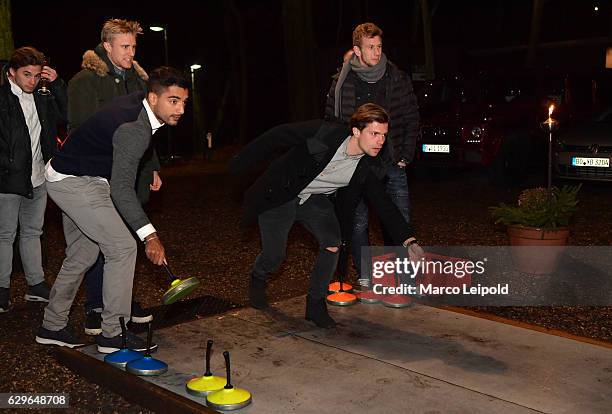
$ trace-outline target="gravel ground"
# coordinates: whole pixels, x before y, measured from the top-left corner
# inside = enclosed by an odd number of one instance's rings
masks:
[[[203,281],[196,294],[209,294],[241,304],[248,303],[248,271],[259,249],[259,238],[255,229],[243,232],[238,228],[241,192],[247,184],[244,179],[226,176],[223,162],[195,160],[165,167],[162,175],[164,182],[161,193],[153,195],[148,210],[152,221],[158,230],[173,270],[179,277],[196,276]],[[71,412],[80,413],[110,412],[135,413],[148,411],[76,375],[56,362],[49,347],[34,343],[34,334],[42,319],[43,305],[23,302],[25,284],[22,272],[15,271],[12,278],[12,310],[0,316],[2,331],[0,354],[4,360],[0,367],[0,392],[64,392],[70,394]],[[482,173],[452,171],[436,177],[426,173],[411,173],[412,213],[420,240],[427,245],[506,245],[505,230],[494,225],[486,209],[502,201],[514,202],[520,190],[495,188],[489,185]],[[507,307],[503,308],[480,308],[476,310],[612,343],[612,307],[588,308]],[[612,187],[607,183],[585,185],[580,196],[580,209],[575,221],[570,243],[574,245],[610,245],[612,226]],[[275,301],[306,293],[308,275],[316,250],[315,240],[305,231],[297,226],[291,233],[286,262],[270,284],[269,292]],[[144,307],[156,306],[167,287],[166,274],[146,260],[140,251],[135,280],[135,296]],[[47,280],[52,283],[64,257],[64,242],[59,211],[51,202],[47,211],[46,240],[48,256],[46,270]],[[83,295],[81,289],[71,314],[71,324],[77,333],[83,331]],[[381,242],[380,232],[374,224],[373,244]],[[524,186],[533,186],[538,180],[535,174]]]

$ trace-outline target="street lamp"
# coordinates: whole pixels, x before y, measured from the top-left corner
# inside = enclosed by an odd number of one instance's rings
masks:
[[[195,90],[195,81],[193,77],[194,72],[199,69],[202,69],[202,65],[198,65],[197,63],[192,64],[194,65],[189,66],[189,69],[191,69],[191,89]]]
[[[194,74],[195,76],[195,71],[200,69],[203,67],[199,64],[193,64],[190,66],[191,78],[191,84],[193,93],[195,99],[195,79]]]
[[[164,39],[164,65],[169,66],[168,48],[167,33],[167,26],[150,26],[149,29],[154,32],[158,32],[163,31]],[[168,159],[170,162],[173,158],[172,135],[171,129],[167,128],[167,143]]]
[[[151,26],[148,28],[152,31],[157,32],[163,31],[164,39],[164,44],[165,62],[164,62],[167,67],[169,63],[168,52],[167,31],[167,26]]]
[[[203,68],[199,63],[190,65],[191,80],[191,84],[193,96],[193,144],[194,152],[199,152],[199,146],[200,144],[198,130],[198,120],[200,112],[200,108],[199,97],[196,93],[195,78],[195,71]]]

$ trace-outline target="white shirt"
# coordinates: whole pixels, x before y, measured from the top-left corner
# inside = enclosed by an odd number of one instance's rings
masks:
[[[50,182],[56,182],[68,177],[75,177],[72,175],[68,175],[57,172],[53,168],[49,160],[45,168],[45,178]],[[147,113],[152,129],[152,135],[165,124],[159,121],[153,112],[145,98],[143,101],[143,105]],[[157,231],[150,223],[135,231],[141,240],[144,240],[149,235]],[[98,177],[102,180],[108,184],[108,181],[102,177]]]
[[[360,160],[364,155],[363,153],[358,155],[347,155],[348,144],[351,137],[349,135],[338,148],[331,161],[326,165],[321,173],[302,190],[298,196],[300,199],[300,205],[306,202],[312,194],[333,194],[338,188],[347,187],[355,171]]]
[[[44,169],[44,162],[40,143],[41,127],[37,111],[32,93],[26,93],[9,78],[12,93],[17,96],[24,115],[27,127],[30,135],[32,158],[32,169],[31,180],[33,188],[41,185],[45,182]]]
[[[144,99],[143,100],[143,106],[144,106],[148,116],[152,129],[152,135],[160,128],[165,124],[161,122],[160,122],[150,107],[146,98]]]

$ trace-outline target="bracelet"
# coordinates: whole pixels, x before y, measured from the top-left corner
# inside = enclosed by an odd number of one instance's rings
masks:
[[[158,238],[157,236],[154,236],[148,239],[145,238],[144,241],[145,245],[146,244],[150,241],[155,239],[159,239]]]

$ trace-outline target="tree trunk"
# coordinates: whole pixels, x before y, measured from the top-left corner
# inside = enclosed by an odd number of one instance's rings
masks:
[[[4,61],[8,60],[10,56],[14,49],[14,44],[12,35],[11,14],[10,0],[0,0],[0,61],[4,60]]]
[[[537,47],[539,39],[542,13],[544,4],[544,0],[534,0],[533,5],[532,17],[531,24],[529,42],[528,47],[528,51],[525,64],[526,67],[532,67],[535,62]]]
[[[193,155],[199,155],[204,153],[204,141],[205,133],[203,128],[204,124],[201,101],[199,81],[197,78],[198,71],[192,71],[191,74],[192,85],[193,121],[193,133],[192,137],[193,143]]]
[[[318,116],[316,70],[314,63],[315,48],[312,21],[311,1],[307,0],[287,0],[282,3],[282,10],[288,86],[289,99],[290,119],[294,121],[313,118]]]
[[[500,36],[503,32],[503,28],[504,8],[504,0],[497,0],[496,14],[495,19],[496,24],[495,25],[495,32],[496,36]]]
[[[422,17],[420,11],[420,0],[412,0],[411,20],[410,31],[410,37],[411,41],[410,42],[413,47],[417,46],[418,38],[419,40],[420,24]]]
[[[421,0],[421,6],[423,29],[424,44],[425,56],[425,65],[426,79],[431,80],[435,78],[434,57],[433,43],[432,39],[431,26],[431,15],[429,7],[428,0]]]
[[[224,90],[221,101],[219,102],[217,111],[212,129],[213,137],[217,137],[221,129],[221,126],[224,121],[225,117],[226,108],[231,88],[231,82],[232,84],[231,78],[227,78],[225,84]]]
[[[248,78],[246,48],[247,48],[244,27],[244,22],[239,10],[236,6],[234,0],[227,0],[228,11],[225,23],[226,37],[234,41],[228,40],[228,46],[231,55],[233,71],[232,72],[232,87],[236,93],[234,95],[240,98],[236,102],[238,113],[238,126],[239,130],[237,139],[238,143],[243,144],[247,143],[248,131]],[[235,39],[233,35],[238,35]]]

